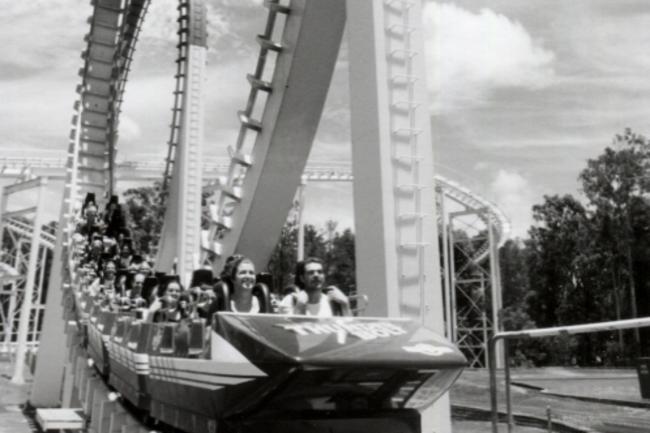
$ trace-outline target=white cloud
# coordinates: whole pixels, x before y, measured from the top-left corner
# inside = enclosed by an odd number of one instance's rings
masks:
[[[427,67],[430,79],[429,87],[433,95],[433,110],[442,111],[479,104],[495,89],[512,87],[536,89],[550,84],[554,77],[553,65],[555,57],[554,53],[543,47],[540,41],[535,40],[520,23],[486,8],[477,13],[472,13],[452,4],[444,3],[428,2],[424,8],[427,54]]]
[[[474,170],[480,171],[481,170],[485,170],[490,168],[490,163],[489,163],[486,161],[479,161],[474,164]]]
[[[531,209],[534,203],[534,194],[528,180],[519,173],[500,169],[495,178],[490,185],[490,191],[498,206],[511,221],[512,227],[510,237],[526,237],[528,229],[532,222],[532,216]]]

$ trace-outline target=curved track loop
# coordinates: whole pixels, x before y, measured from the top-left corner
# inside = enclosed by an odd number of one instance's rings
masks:
[[[66,163],[66,180],[53,261],[53,271],[50,277],[50,287],[60,288],[69,282],[68,249],[69,239],[74,229],[73,223],[80,192],[96,194],[97,204],[101,207],[113,191],[115,149],[120,108],[133,54],[149,0],[92,0],[93,12],[89,18],[90,30],[85,39],[88,45],[82,54],[84,65],[80,70],[81,82],[77,89],[79,96],[74,105],[74,113]],[[62,292],[52,289],[48,295],[43,331],[39,352],[41,357],[48,359],[47,365],[37,363],[30,399],[36,406],[51,406],[57,404],[61,385],[64,357],[60,343],[65,339],[62,319]]]
[[[206,6],[204,0],[182,0],[179,5],[178,56],[177,61],[176,84],[170,137],[163,181],[163,186],[160,198],[165,205],[165,216],[156,256],[156,267],[157,271],[178,273],[184,280],[196,268],[200,246],[201,197],[202,171],[196,169],[202,164],[203,124],[203,85],[207,51],[207,27]]]
[[[246,255],[260,265],[267,261],[277,241],[300,181],[320,118],[338,53],[345,21],[345,0],[292,0],[289,8],[276,1],[266,1],[269,12],[265,33],[256,37],[261,49],[255,73],[248,77],[251,87],[251,93],[245,109],[239,113],[241,128],[236,147],[232,152],[228,178],[220,192],[210,237],[204,245],[213,255],[212,266],[219,269],[224,258],[236,251]],[[275,71],[270,82],[263,79],[267,56],[271,53],[276,53]],[[253,119],[255,102],[260,93],[266,93],[267,99],[261,119]],[[280,41],[273,40],[275,22],[280,13],[286,18]],[[247,151],[244,144],[253,141],[252,149]]]
[[[475,193],[458,183],[438,175],[436,175],[436,186],[445,196],[461,205],[466,209],[476,211],[480,217],[488,227],[493,227],[495,231],[495,240],[497,248],[501,247],[506,241],[510,231],[510,221],[500,209],[495,204]],[[489,245],[487,244],[476,252],[472,259],[477,263],[482,261],[489,255]],[[482,210],[486,210],[483,212],[478,212]]]
[[[244,180],[248,169],[252,164],[250,149],[246,149],[247,137],[261,131],[261,122],[251,118],[258,102],[258,93],[272,93],[273,86],[271,82],[262,80],[266,74],[269,52],[279,53],[282,49],[282,45],[272,41],[273,33],[277,32],[278,13],[288,14],[290,9],[281,9],[280,0],[272,0],[265,3],[268,8],[268,12],[264,32],[256,37],[260,47],[254,73],[247,76],[251,87],[245,108],[238,113],[240,120],[240,127],[234,150],[230,147],[231,159],[227,169],[227,176],[216,183],[217,189],[217,204],[207,211],[211,221],[210,227],[206,232],[202,232],[202,262],[213,262],[213,267],[223,254],[221,240],[232,227],[232,211],[241,199],[241,185]]]
[[[79,72],[82,80],[77,89],[79,97],[74,106],[73,127],[71,132],[67,164],[67,171],[62,218],[65,235],[69,235],[74,204],[78,199],[79,190],[95,193],[97,200],[102,201],[112,194],[114,186],[114,177],[113,173],[118,124],[121,104],[133,54],[142,23],[150,0],[128,0],[124,9],[122,0],[93,0],[93,15],[88,20],[91,29],[85,38],[87,46],[82,55],[84,65]],[[68,245],[66,236],[63,245]]]
[[[170,125],[170,137],[168,143],[168,152],[165,162],[160,199],[163,206],[168,195],[170,183],[173,173],[173,169],[176,156],[176,151],[180,143],[181,116],[183,108],[183,102],[185,94],[184,90],[188,69],[188,48],[187,33],[189,26],[187,11],[188,2],[184,2],[178,7],[179,15],[179,29],[177,33],[179,37],[179,41],[177,45],[177,56],[176,63],[177,67],[175,77],[174,103],[172,109],[172,117]]]

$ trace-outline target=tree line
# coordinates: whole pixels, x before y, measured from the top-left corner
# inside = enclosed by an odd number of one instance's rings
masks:
[[[569,194],[544,196],[543,202],[532,207],[534,225],[528,230],[529,238],[524,240],[510,240],[500,250],[504,308],[501,312],[505,330],[577,324],[639,317],[650,315],[650,203],[647,198],[650,191],[650,141],[629,129],[614,137],[612,145],[596,158],[588,160],[578,177],[581,195],[577,197]],[[549,340],[521,341],[514,344],[510,351],[517,363],[535,364],[623,365],[631,363],[635,357],[649,353],[650,334],[647,329],[561,337]]]

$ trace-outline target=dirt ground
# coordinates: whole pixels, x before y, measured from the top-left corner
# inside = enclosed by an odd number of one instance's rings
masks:
[[[30,433],[34,431],[30,422],[23,414],[21,405],[25,403],[27,399],[30,382],[28,377],[28,382],[24,385],[16,385],[10,382],[13,372],[11,359],[6,355],[0,355],[0,433]]]
[[[514,413],[530,415],[545,418],[547,407],[551,410],[553,419],[573,426],[595,431],[608,431],[602,427],[611,422],[633,425],[650,423],[650,409],[619,405],[596,401],[585,401],[573,398],[561,397],[547,394],[538,390],[513,386],[511,390]],[[636,403],[644,403],[639,394],[638,381],[633,377],[634,370],[607,370],[554,368],[552,369],[516,370],[512,372],[513,381],[523,382],[544,388],[549,392],[554,392],[598,399],[603,398]],[[486,409],[490,408],[488,378],[487,370],[465,370],[450,392],[452,405]],[[505,398],[502,375],[499,375],[499,409],[505,412]],[[485,432],[489,431],[490,423],[485,423]]]

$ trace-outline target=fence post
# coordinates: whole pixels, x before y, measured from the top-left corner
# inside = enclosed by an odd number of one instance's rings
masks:
[[[497,390],[496,367],[496,354],[495,349],[496,337],[494,336],[488,340],[489,373],[490,391],[491,414],[492,422],[492,433],[499,433],[498,424],[499,419],[498,412],[498,397]]]

